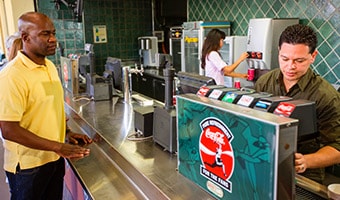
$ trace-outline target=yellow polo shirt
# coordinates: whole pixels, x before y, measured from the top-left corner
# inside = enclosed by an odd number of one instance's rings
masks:
[[[22,127],[41,137],[51,140],[60,142],[64,142],[65,138],[65,132],[66,124],[64,108],[64,95],[62,86],[55,65],[49,60],[45,58],[45,65],[38,65],[30,60],[30,59],[20,52],[18,52],[18,56],[7,65],[0,73],[0,121],[19,121]],[[27,169],[43,165],[49,162],[58,160],[60,156],[51,151],[45,151],[32,149],[11,141],[5,140],[3,141],[5,151],[4,162],[4,170],[15,173],[16,167],[19,162],[21,169]]]

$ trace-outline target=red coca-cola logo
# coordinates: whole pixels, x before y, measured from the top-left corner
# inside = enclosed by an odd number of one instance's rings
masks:
[[[202,96],[206,96],[206,95],[210,89],[208,87],[204,86],[200,87],[200,88],[197,93],[197,95]]]
[[[289,117],[292,113],[294,110],[296,106],[293,104],[288,103],[290,102],[281,102],[277,107],[274,112],[274,114],[281,115],[287,117]]]
[[[202,132],[200,138],[200,142],[199,146],[202,165],[201,174],[213,181],[225,189],[231,192],[231,184],[229,180],[233,172],[234,168],[234,156],[232,147],[230,142],[234,138],[228,127],[221,121],[215,118],[209,117],[202,121],[201,124]]]
[[[63,70],[64,80],[66,83],[69,79],[68,74],[68,69],[66,61],[63,66]]]

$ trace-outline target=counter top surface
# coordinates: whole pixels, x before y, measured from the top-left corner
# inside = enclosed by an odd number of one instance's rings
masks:
[[[177,155],[164,150],[161,146],[153,142],[152,138],[134,138],[134,115],[133,108],[140,106],[134,102],[130,105],[123,102],[121,97],[113,97],[112,101],[92,101],[82,100],[75,102],[66,92],[66,110],[69,120],[69,125],[73,131],[78,131],[86,134],[95,139],[95,142],[89,145],[91,152],[89,156],[83,159],[75,161],[69,161],[77,174],[91,195],[93,199],[107,199],[106,197],[117,199],[201,199],[216,199],[186,178],[177,172]]]
[[[122,98],[119,96],[112,97],[112,101],[91,101],[85,100],[73,101],[72,96],[66,90],[65,94],[66,110],[69,120],[68,124],[74,132],[78,132],[86,134],[93,138],[94,142],[87,147],[91,149],[91,153],[88,157],[78,160],[71,160],[70,163],[81,181],[93,199],[202,199],[207,200],[215,198],[188,179],[186,178],[177,171],[177,155],[164,150],[164,148],[154,142],[152,137],[135,137],[134,110],[140,106],[134,101],[130,104],[124,103]],[[321,196],[325,196],[325,187],[321,185],[313,185],[312,189],[316,187]],[[163,106],[155,101],[155,104],[148,108],[152,110],[154,106]],[[298,177],[298,183],[305,183],[305,179]],[[307,185],[301,184],[304,188]]]

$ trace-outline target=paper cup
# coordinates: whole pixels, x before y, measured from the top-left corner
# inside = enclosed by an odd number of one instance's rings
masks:
[[[340,184],[330,184],[328,187],[328,198],[334,200],[340,200]]]

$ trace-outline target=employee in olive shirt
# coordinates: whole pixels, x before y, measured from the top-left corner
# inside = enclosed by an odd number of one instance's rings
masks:
[[[279,42],[279,62],[280,68],[271,71],[265,74],[258,79],[255,85],[256,91],[269,92],[276,96],[288,96],[294,99],[304,99],[316,102],[318,136],[303,142],[299,142],[297,152],[295,155],[295,168],[296,172],[321,183],[322,183],[325,173],[325,167],[340,163],[340,96],[338,91],[329,83],[311,70],[310,65],[314,62],[318,52],[316,49],[317,43],[317,37],[315,32],[308,26],[298,24],[287,27],[282,33]]]

